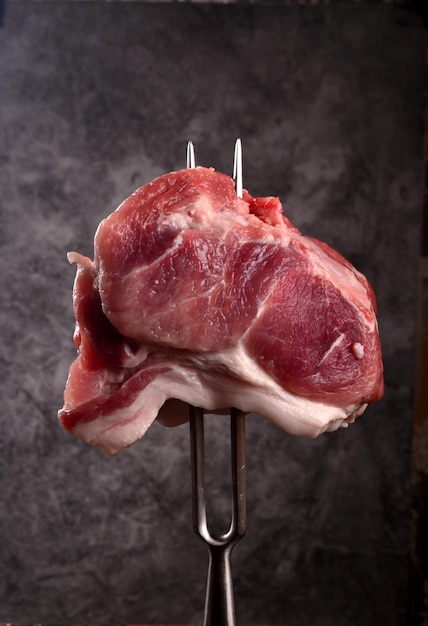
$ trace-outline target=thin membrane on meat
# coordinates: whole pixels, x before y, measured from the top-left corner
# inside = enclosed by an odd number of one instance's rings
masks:
[[[204,408],[208,412],[223,412],[231,406],[263,416],[289,433],[309,437],[347,425],[383,395],[383,372],[374,293],[364,276],[329,245],[303,235],[283,215],[279,198],[255,198],[245,191],[243,200],[237,197],[232,179],[214,170],[199,167],[165,174],[137,190],[99,225],[94,242],[94,261],[75,252],[69,254],[69,261],[78,263],[73,296],[76,325],[74,339],[79,355],[70,370],[59,418],[65,430],[112,455],[139,440],[155,419],[171,427],[187,421],[187,404]]]

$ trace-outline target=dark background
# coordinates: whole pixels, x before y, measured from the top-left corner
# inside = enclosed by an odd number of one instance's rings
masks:
[[[0,428],[0,619],[9,623],[196,623],[201,621],[207,562],[205,549],[192,532],[188,426],[168,430],[157,424],[130,450],[110,459],[62,431],[56,419],[69,366],[74,357],[71,293],[74,271],[65,258],[69,249],[91,255],[95,226],[132,191],[155,176],[184,166],[187,140],[194,140],[198,162],[231,174],[234,140],[241,136],[244,149],[244,184],[253,195],[280,195],[289,218],[305,233],[323,239],[345,255],[368,277],[377,293],[386,382],[385,398],[370,408],[351,428],[310,441],[288,436],[257,415],[248,417],[248,533],[233,554],[239,623],[302,626],[393,626],[412,624],[417,587],[412,564],[411,452],[418,301],[418,271],[422,208],[426,30],[420,12],[393,4],[306,6],[34,1],[18,0],[8,3],[0,32],[0,300]],[[211,417],[209,449],[219,468],[210,490],[220,517],[226,526],[229,506],[222,496],[227,482],[222,469],[228,440],[225,417]]]

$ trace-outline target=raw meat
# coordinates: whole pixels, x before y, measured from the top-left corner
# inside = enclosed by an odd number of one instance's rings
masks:
[[[78,357],[71,367],[59,418],[65,430],[112,455],[132,445],[156,419],[171,427],[187,420],[186,404],[203,407],[207,412],[221,412],[231,406],[264,416],[289,433],[310,437],[347,425],[383,394],[383,373],[374,294],[366,279],[339,254],[325,244],[301,234],[283,215],[279,198],[254,198],[245,191],[243,200],[237,197],[232,179],[209,168],[186,169],[161,176],[136,191],[99,225],[95,238],[94,262],[74,252],[68,258],[78,266],[74,289],[75,335]]]

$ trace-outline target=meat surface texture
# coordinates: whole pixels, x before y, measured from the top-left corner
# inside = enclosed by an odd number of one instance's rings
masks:
[[[196,168],[167,173],[137,190],[99,225],[94,242],[94,261],[75,252],[69,254],[69,261],[78,263],[73,296],[76,325],[74,339],[79,354],[70,369],[59,419],[65,430],[110,454],[118,453],[141,438],[155,419],[170,427],[187,421],[187,404],[198,406],[211,413],[222,412],[232,406],[265,417],[289,433],[311,438],[349,424],[383,394],[383,372],[374,293],[364,276],[340,255],[324,243],[303,235],[283,215],[279,198],[254,198],[245,191],[243,199],[237,197],[232,179],[212,169]]]

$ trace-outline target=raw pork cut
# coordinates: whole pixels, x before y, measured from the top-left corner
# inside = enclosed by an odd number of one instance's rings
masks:
[[[75,342],[79,353],[70,370],[59,418],[65,430],[112,455],[127,448],[143,435],[156,418],[165,425],[174,426],[187,421],[187,404],[202,407],[208,412],[221,412],[231,406],[264,416],[289,433],[310,437],[347,425],[383,394],[383,373],[374,294],[366,279],[326,244],[302,235],[283,215],[279,198],[254,198],[245,191],[243,199],[237,197],[232,178],[213,170],[199,167],[165,174],[137,190],[98,226],[94,244],[94,262],[74,252],[69,254],[69,261],[78,263],[73,298],[76,321]]]

